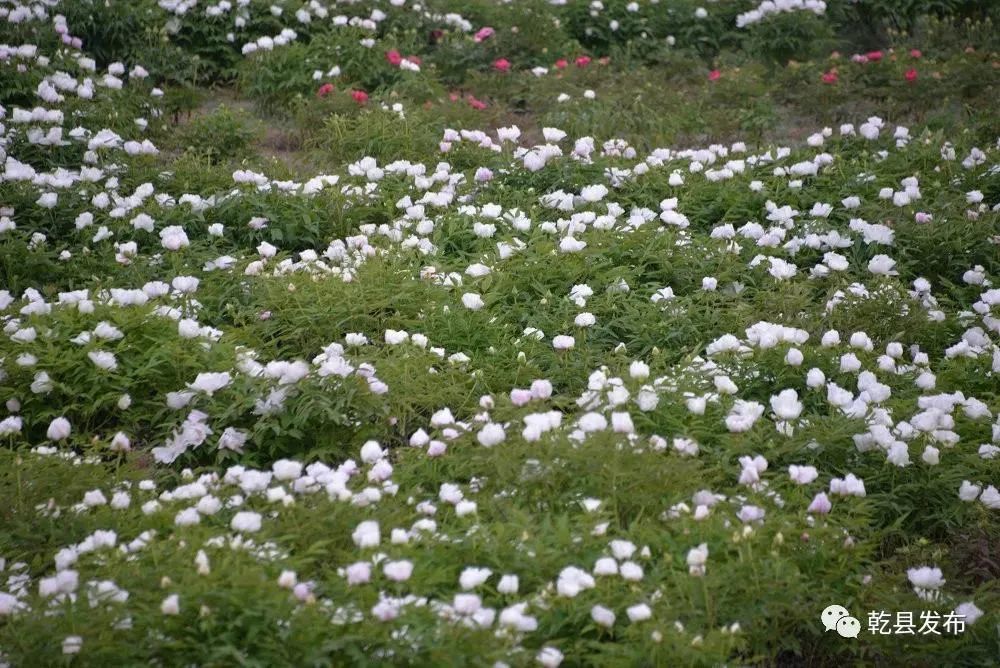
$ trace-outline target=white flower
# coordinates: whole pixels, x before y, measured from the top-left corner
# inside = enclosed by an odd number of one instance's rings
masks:
[[[807,509],[807,513],[825,514],[830,512],[832,506],[826,494],[820,491],[814,498]]]
[[[115,356],[113,353],[105,351],[92,351],[88,353],[88,358],[99,368],[103,370],[115,370],[117,367],[117,361]]]
[[[730,411],[725,420],[726,426],[729,431],[736,433],[749,431],[753,426],[757,419],[763,414],[764,406],[756,402],[737,400]]]
[[[890,276],[899,275],[894,269],[896,262],[888,256],[883,254],[875,255],[869,262],[868,269],[873,274]]]
[[[947,582],[943,579],[941,569],[936,567],[923,566],[921,567],[907,569],[908,580],[913,584],[915,593],[922,599],[928,601],[935,600],[939,594],[938,590]]]
[[[0,436],[5,436],[20,433],[23,426],[22,418],[15,416],[10,416],[0,421]]]
[[[192,276],[176,276],[171,282],[171,287],[175,290],[180,293],[188,294],[196,292],[200,283],[200,279]]]
[[[562,335],[558,335],[553,338],[553,347],[557,350],[567,350],[572,349],[575,345],[575,340],[572,336]]]
[[[791,479],[796,483],[802,485],[808,484],[814,481],[819,476],[816,468],[812,466],[789,465],[789,474]]]
[[[588,432],[602,431],[607,428],[607,419],[599,413],[595,412],[589,412],[580,417],[578,421],[578,425],[583,432]]]
[[[175,517],[174,523],[178,526],[188,526],[195,525],[200,523],[200,516],[196,508],[190,507],[179,512]]]
[[[959,604],[954,610],[955,614],[964,617],[966,624],[971,625],[973,624],[984,614],[982,610],[977,607],[974,602],[970,601]]]
[[[635,431],[634,424],[629,413],[627,412],[613,412],[611,416],[612,418],[612,428],[615,433],[632,433]]]
[[[1000,509],[1000,491],[994,486],[990,484],[982,493],[979,500],[988,508],[996,510],[996,509]]]
[[[369,440],[363,444],[360,453],[362,462],[368,464],[372,464],[383,458],[385,454],[379,443],[373,440]]]
[[[799,417],[803,409],[803,405],[798,399],[798,393],[793,389],[784,389],[777,395],[770,397],[770,404],[776,416],[783,420],[793,420]]]
[[[594,579],[591,575],[576,567],[571,566],[563,569],[560,573],[557,582],[557,591],[560,596],[571,598],[575,597],[583,590],[593,588],[596,584]]]
[[[591,619],[597,624],[609,628],[613,626],[616,619],[616,615],[612,610],[600,605],[594,605],[591,609]]]
[[[298,583],[296,573],[290,570],[283,570],[279,576],[277,583],[279,587],[286,589],[292,589]]]
[[[383,568],[383,573],[391,580],[399,582],[405,581],[409,579],[413,570],[413,563],[407,560],[386,562]]]
[[[628,581],[639,581],[643,579],[644,574],[640,565],[631,561],[627,561],[622,563],[619,569],[621,577]]]
[[[647,379],[650,373],[649,365],[641,361],[637,360],[630,363],[629,374],[632,379],[639,380],[643,380]]]
[[[179,598],[178,594],[171,594],[161,602],[161,612],[165,615],[177,615],[180,613]]]
[[[349,585],[353,585],[364,584],[370,581],[371,575],[371,565],[365,562],[356,562],[346,567],[344,574]]]
[[[271,258],[275,256],[277,252],[277,248],[271,244],[265,241],[264,241],[256,247],[257,252],[261,257],[266,259]]]
[[[631,541],[615,539],[609,545],[615,559],[622,560],[629,559],[635,552],[637,548]]]
[[[974,484],[967,480],[963,480],[959,490],[959,497],[962,501],[969,502],[975,501],[979,497],[982,487]]]
[[[274,473],[274,479],[284,481],[294,480],[301,476],[303,468],[302,463],[292,460],[282,459],[272,463],[272,469]]]
[[[477,435],[477,439],[480,444],[486,447],[492,447],[504,441],[506,436],[503,426],[496,423],[488,423],[481,429]]]
[[[259,513],[248,511],[240,511],[234,516],[231,522],[231,527],[234,531],[247,532],[255,532],[260,530],[262,525],[262,517]]]
[[[70,422],[64,417],[58,417],[51,422],[47,430],[47,438],[54,441],[63,440],[69,437],[71,430]]]
[[[498,593],[503,594],[516,594],[519,589],[519,579],[517,575],[507,574],[502,576],[497,586]]]
[[[585,186],[581,191],[581,198],[585,201],[589,203],[599,202],[609,193],[609,189],[602,184]]]
[[[378,521],[368,520],[362,522],[357,526],[352,534],[352,538],[356,546],[363,549],[369,547],[377,547],[380,542],[380,534]]]
[[[83,640],[81,636],[67,636],[62,642],[62,653],[65,655],[77,654],[81,651],[83,644]]]
[[[652,610],[647,604],[643,603],[627,607],[626,612],[628,617],[633,623],[650,619],[652,616]]]
[[[211,516],[214,515],[221,510],[222,506],[221,500],[214,496],[210,495],[205,495],[200,498],[196,504],[195,508],[199,514]]]
[[[487,568],[482,568],[470,567],[463,570],[459,579],[459,583],[462,589],[467,591],[475,588],[485,583],[492,574],[491,570]]]
[[[243,448],[248,438],[248,434],[244,432],[228,426],[223,432],[219,439],[218,446],[221,449],[228,449],[239,453],[243,453]]]
[[[471,310],[480,310],[486,305],[482,298],[478,293],[470,293],[472,292],[463,294],[462,298],[462,302],[465,307]]]
[[[557,668],[562,662],[565,656],[559,650],[553,647],[546,646],[541,649],[535,657],[537,662],[546,668]]]
[[[176,251],[181,248],[189,246],[190,242],[183,228],[179,226],[169,226],[162,229],[159,234],[161,239],[162,246],[167,250]]]
[[[689,551],[686,558],[689,568],[689,574],[693,576],[703,576],[705,573],[705,564],[707,561],[709,551],[706,543],[702,543]]]
[[[190,389],[203,392],[209,396],[212,396],[217,391],[229,385],[231,381],[231,375],[227,372],[204,372],[198,374],[194,382],[187,385]]]

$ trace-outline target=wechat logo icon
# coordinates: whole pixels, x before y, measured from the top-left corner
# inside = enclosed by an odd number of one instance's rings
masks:
[[[850,615],[849,611],[845,607],[838,605],[830,605],[824,609],[821,615],[821,621],[826,631],[835,630],[841,637],[848,638],[857,638],[861,629],[861,624],[858,619]]]

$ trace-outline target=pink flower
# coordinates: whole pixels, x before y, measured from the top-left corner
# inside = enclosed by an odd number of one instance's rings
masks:
[[[351,95],[355,102],[361,105],[365,104],[369,99],[369,95],[365,91],[361,90],[352,90]]]
[[[832,508],[832,505],[825,493],[821,492],[816,495],[807,509],[807,513],[825,514],[829,513]]]
[[[474,41],[478,43],[478,42],[482,42],[495,34],[495,30],[491,27],[486,26],[477,31],[474,36]]]
[[[328,82],[321,85],[317,91],[317,96],[321,98],[326,96],[334,91],[334,85]]]
[[[834,70],[830,70],[821,76],[822,81],[827,84],[835,84],[838,80],[838,73]]]
[[[912,58],[916,59],[920,59],[922,56],[922,52],[918,49],[915,48],[910,50],[909,54]]]
[[[479,100],[473,96],[469,94],[468,100],[469,105],[474,109],[479,110],[483,110],[487,108],[487,104],[484,102]]]
[[[926,224],[932,222],[933,218],[932,214],[924,212],[915,212],[915,221],[920,224]]]
[[[404,58],[402,56],[398,50],[393,49],[386,52],[385,55],[386,59],[393,67],[398,67]]]
[[[493,67],[498,71],[502,72],[506,72],[510,71],[511,63],[507,59],[503,58],[497,58],[493,63]]]
[[[872,62],[877,62],[881,60],[883,56],[882,51],[878,50],[869,52],[865,55],[868,60]]]
[[[577,67],[584,67],[590,64],[591,60],[589,56],[584,55],[576,58],[575,63]]]
[[[918,73],[916,69],[912,68],[908,70],[904,75],[906,82],[912,82],[916,81],[918,77]]]
[[[565,69],[568,65],[568,61],[565,59],[559,59],[555,62],[554,67],[557,69]]]
[[[709,81],[718,81],[721,77],[721,70],[715,69],[709,73],[708,78]]]

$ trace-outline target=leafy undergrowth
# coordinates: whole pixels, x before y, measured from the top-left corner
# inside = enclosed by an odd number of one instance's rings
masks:
[[[0,665],[814,665],[993,665],[1000,648],[1000,475],[1000,142],[993,97],[1000,73],[992,3],[650,2],[261,2],[136,1],[13,4],[0,12],[0,326]],[[833,605],[858,621],[845,627]]]

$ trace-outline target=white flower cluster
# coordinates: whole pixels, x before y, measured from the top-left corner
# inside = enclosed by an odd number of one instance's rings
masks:
[[[823,0],[763,0],[756,8],[738,15],[736,19],[736,26],[741,29],[759,22],[774,14],[801,11],[809,11],[818,16],[824,15],[828,4]]]

